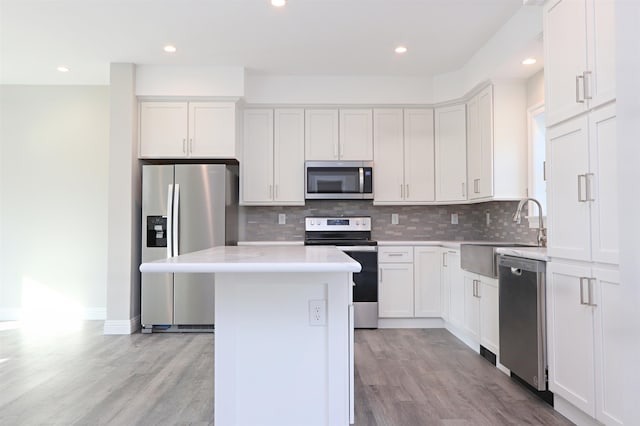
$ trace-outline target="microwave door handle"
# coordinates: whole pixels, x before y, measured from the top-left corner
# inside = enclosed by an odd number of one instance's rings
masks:
[[[361,167],[359,169],[359,191],[360,193],[364,193],[364,169],[365,168]]]

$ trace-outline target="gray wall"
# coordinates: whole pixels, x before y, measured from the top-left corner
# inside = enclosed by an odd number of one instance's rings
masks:
[[[363,215],[372,217],[372,237],[376,240],[485,240],[531,242],[536,242],[536,231],[528,228],[526,220],[520,225],[514,223],[511,218],[517,207],[517,202],[491,202],[467,205],[431,206],[373,206],[372,201],[338,201],[319,200],[307,202],[304,207],[242,207],[240,221],[240,241],[301,241],[304,237],[304,220],[305,216]],[[399,225],[391,225],[391,213],[399,213]],[[286,214],[286,225],[278,225],[278,216],[281,212]],[[456,226],[451,224],[451,213],[457,213],[459,222]],[[488,212],[491,224],[487,225],[486,216]]]

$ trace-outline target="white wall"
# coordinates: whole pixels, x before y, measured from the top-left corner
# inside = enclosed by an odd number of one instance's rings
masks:
[[[109,88],[105,86],[0,86],[0,321],[49,313],[48,320],[60,316],[90,319],[104,319],[106,303],[107,195],[109,115]]]
[[[433,101],[432,77],[339,76],[298,76],[248,75],[246,81],[246,94],[245,99],[247,103],[276,104],[428,104]]]
[[[182,97],[240,97],[244,96],[245,76],[244,67],[179,66],[137,65],[136,67],[135,82],[136,96],[163,97],[169,96]]]
[[[527,108],[536,105],[540,104],[544,102],[544,70],[541,70],[527,80]]]

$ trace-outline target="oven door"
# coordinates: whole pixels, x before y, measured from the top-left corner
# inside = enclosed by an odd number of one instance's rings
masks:
[[[342,247],[338,248],[357,261],[361,264],[362,268],[361,272],[353,274],[354,287],[353,288],[354,320],[355,328],[378,328],[378,267],[377,246],[356,246]]]

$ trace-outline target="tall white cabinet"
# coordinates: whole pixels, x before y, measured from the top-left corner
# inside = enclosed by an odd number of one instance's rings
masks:
[[[436,108],[434,113],[435,123],[435,168],[436,176],[435,180],[436,188],[435,193],[436,201],[465,201],[467,197],[467,163],[466,140],[466,104]]]
[[[589,416],[607,425],[624,425],[623,411],[625,366],[622,358],[623,348],[615,346],[614,336],[627,325],[616,308],[622,303],[622,284],[618,276],[619,254],[616,108],[615,104],[614,15],[614,0],[548,0],[543,8],[544,25],[547,138],[548,252],[551,259],[547,269],[547,317],[550,391]],[[571,412],[562,412],[572,420],[579,422]]]
[[[388,109],[375,109],[373,117],[374,123],[374,137],[373,141],[375,164],[374,184],[375,192],[374,203],[379,205],[400,204],[420,204],[434,201],[434,151],[433,110],[428,108],[420,109],[408,109],[390,108]]]
[[[241,203],[245,205],[304,205],[304,111],[300,109],[246,109],[244,113],[244,141],[241,168]]]

